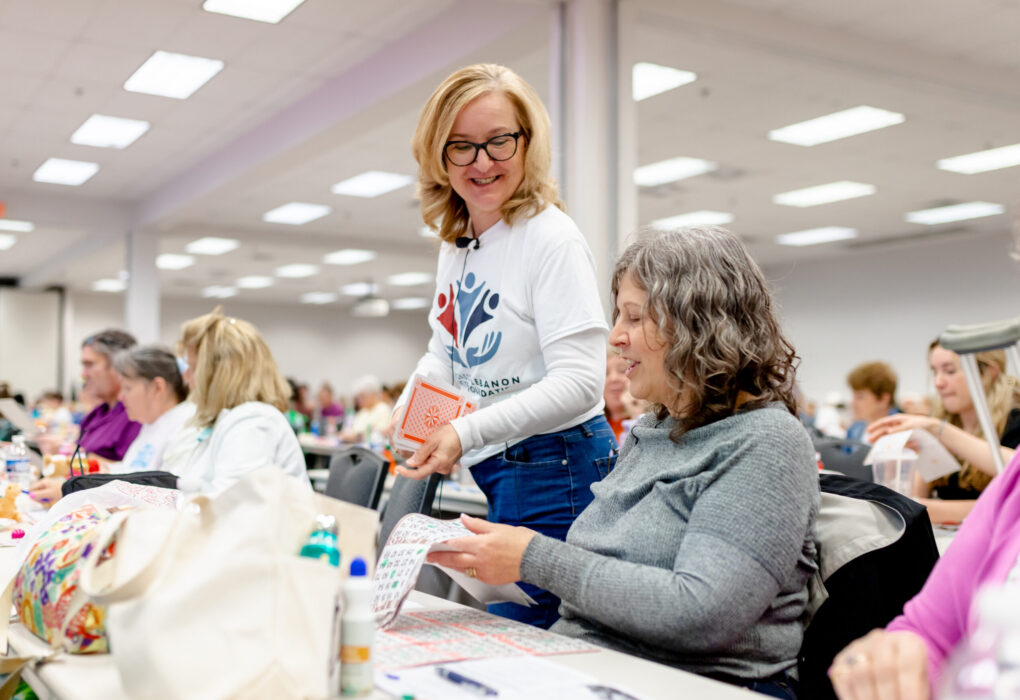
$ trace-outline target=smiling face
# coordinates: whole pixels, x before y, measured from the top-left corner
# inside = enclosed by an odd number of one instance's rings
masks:
[[[518,141],[517,152],[507,161],[493,161],[483,149],[479,149],[476,161],[469,166],[457,166],[447,161],[447,169],[452,189],[464,200],[475,234],[480,234],[499,221],[503,204],[511,198],[523,181],[526,144],[522,135]],[[460,140],[481,143],[501,134],[519,132],[520,126],[513,105],[503,92],[492,92],[477,98],[466,105],[456,117],[448,141]]]
[[[946,411],[955,414],[961,414],[973,410],[973,404],[966,379],[960,364],[959,356],[955,353],[936,345],[930,352],[930,363],[934,379],[934,386]]]
[[[679,392],[673,380],[668,376],[665,365],[666,339],[661,337],[657,325],[644,311],[647,293],[637,285],[629,273],[621,279],[616,301],[617,315],[610,337],[610,342],[620,353],[627,366],[625,373],[630,382],[630,392],[632,396],[653,403],[661,404],[674,411],[679,404]]]

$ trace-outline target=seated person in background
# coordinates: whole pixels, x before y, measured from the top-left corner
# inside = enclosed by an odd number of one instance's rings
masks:
[[[1020,457],[1015,457],[1001,475],[994,480],[983,493],[946,552],[937,562],[922,590],[904,606],[903,614],[895,619],[883,630],[875,630],[852,643],[835,658],[829,674],[838,696],[843,700],[927,700],[938,687],[947,656],[975,626],[973,599],[979,587],[986,584],[1003,584],[1020,574]]]
[[[215,495],[226,489],[246,474],[264,465],[276,465],[292,476],[309,485],[304,456],[296,437],[282,411],[287,410],[290,388],[280,372],[266,343],[253,325],[243,320],[224,316],[218,308],[211,313],[186,322],[182,327],[178,350],[187,356],[187,368],[184,374],[196,409],[192,422],[199,430],[188,447],[188,457],[176,471],[181,489]]]
[[[344,407],[339,403],[335,401],[332,386],[327,382],[324,381],[318,392],[318,411],[320,416],[324,418],[334,418],[338,424],[342,423],[344,415]]]
[[[640,413],[631,413],[631,405],[627,404],[627,399],[633,400],[628,393],[629,383],[626,372],[629,366],[616,351],[611,348],[607,350],[606,369],[606,376],[603,394],[604,404],[604,412],[606,419],[616,438],[618,443],[622,445],[623,438],[627,431],[623,424],[625,420],[636,418]]]
[[[286,378],[290,391],[288,409],[284,414],[295,433],[301,433],[306,431],[308,427],[308,420],[303,413],[299,410],[298,403],[300,395],[300,385],[292,378]]]
[[[914,495],[927,507],[932,522],[960,522],[970,511],[976,499],[996,474],[996,466],[981,428],[958,354],[941,347],[935,340],[929,347],[928,355],[938,399],[934,416],[899,414],[880,419],[868,427],[868,436],[871,441],[890,433],[921,428],[933,434],[961,463],[960,470],[931,483],[925,483],[916,472]],[[1006,358],[1004,350],[977,353],[977,359],[991,418],[1000,440],[1004,462],[1008,462],[1020,441],[1020,393],[1016,379],[1006,374]]]
[[[133,336],[120,330],[110,329],[86,338],[82,345],[81,355],[83,390],[98,400],[97,404],[82,420],[78,442],[80,451],[106,462],[116,462],[122,459],[141,428],[140,424],[130,419],[123,405],[118,399],[121,387],[120,378],[112,366],[112,357],[120,351],[134,346],[136,342]],[[53,454],[59,451],[64,439],[56,435],[40,435],[37,440],[43,454]]]
[[[110,473],[124,473],[162,469],[164,451],[176,439],[185,422],[193,416],[195,409],[194,405],[185,401],[187,391],[175,358],[169,350],[157,345],[135,347],[118,352],[113,359],[113,367],[119,376],[120,388],[119,399],[131,420],[141,424],[142,428],[120,462],[110,463],[109,468]],[[44,503],[52,503],[61,498],[61,486],[64,480],[56,478],[45,478],[30,486],[31,496]]]
[[[358,408],[350,427],[341,434],[342,439],[351,442],[371,442],[372,433],[385,431],[391,421],[392,406],[389,402],[381,383],[374,375],[367,375],[362,377],[355,383],[353,390],[355,404]]]
[[[126,407],[129,417],[144,425],[120,463],[111,466],[111,473],[159,470],[163,468],[163,455],[168,446],[176,440],[181,429],[195,414],[195,405],[187,400],[188,388],[183,379],[176,358],[167,348],[157,345],[135,346],[114,356],[114,367],[121,378],[120,400]]]
[[[895,396],[897,383],[897,376],[890,366],[883,362],[868,362],[855,367],[847,377],[847,382],[852,390],[851,407],[853,423],[847,428],[846,439],[859,442],[866,442],[866,427],[880,418],[897,413]]]
[[[795,698],[790,679],[802,640],[808,581],[817,568],[815,521],[820,499],[812,445],[795,414],[793,388],[796,354],[777,322],[763,275],[736,236],[723,229],[708,227],[644,232],[621,254],[612,278],[615,323],[609,340],[627,362],[631,393],[653,405],[636,423],[612,473],[591,487],[595,499],[577,518],[563,542],[517,527],[462,516],[466,526],[479,535],[449,541],[457,551],[430,554],[428,559],[493,584],[530,581],[562,597],[561,618],[551,630],[782,698]]]

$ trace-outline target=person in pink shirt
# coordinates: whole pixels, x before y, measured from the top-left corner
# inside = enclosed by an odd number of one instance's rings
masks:
[[[978,589],[987,584],[1002,584],[1020,562],[1020,455],[1016,454],[1003,473],[994,479],[981,495],[944,556],[939,560],[921,591],[905,605],[903,613],[882,630],[875,630],[853,642],[835,657],[829,674],[840,700],[882,700],[887,698],[901,700],[923,700],[931,697],[933,689],[938,688],[946,658],[973,627],[972,603]]]

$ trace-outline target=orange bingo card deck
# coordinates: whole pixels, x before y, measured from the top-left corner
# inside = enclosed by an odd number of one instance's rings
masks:
[[[415,451],[423,444],[429,435],[441,426],[455,419],[474,411],[477,406],[477,401],[474,397],[464,395],[454,388],[440,381],[414,377],[411,394],[401,422],[395,431],[392,442],[394,447],[405,450]]]

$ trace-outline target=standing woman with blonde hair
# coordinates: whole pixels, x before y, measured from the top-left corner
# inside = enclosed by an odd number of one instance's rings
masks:
[[[458,461],[468,468],[488,499],[490,520],[528,527],[562,540],[574,519],[592,499],[591,485],[607,475],[615,460],[616,441],[602,413],[607,326],[599,297],[592,254],[574,222],[564,213],[550,169],[550,120],[534,89],[507,67],[481,63],[454,72],[437,88],[424,107],[412,143],[416,161],[423,219],[441,238],[435,297],[428,316],[433,336],[414,373],[441,379],[480,397],[480,409],[437,429],[398,473],[415,478],[449,471]],[[509,603],[489,607],[493,612],[548,628],[558,617],[559,598],[536,587],[525,587],[540,605],[532,609]],[[398,423],[409,395],[404,391],[390,429]]]
[[[310,485],[301,448],[283,412],[289,407],[290,387],[280,372],[267,345],[255,327],[246,321],[226,316],[218,308],[211,313],[186,322],[182,327],[177,350],[187,358],[184,376],[190,387],[190,396],[196,407],[193,423],[197,429],[189,456],[177,470],[181,490],[198,491],[215,495],[225,490],[247,473],[267,464],[277,465],[290,475]]]

